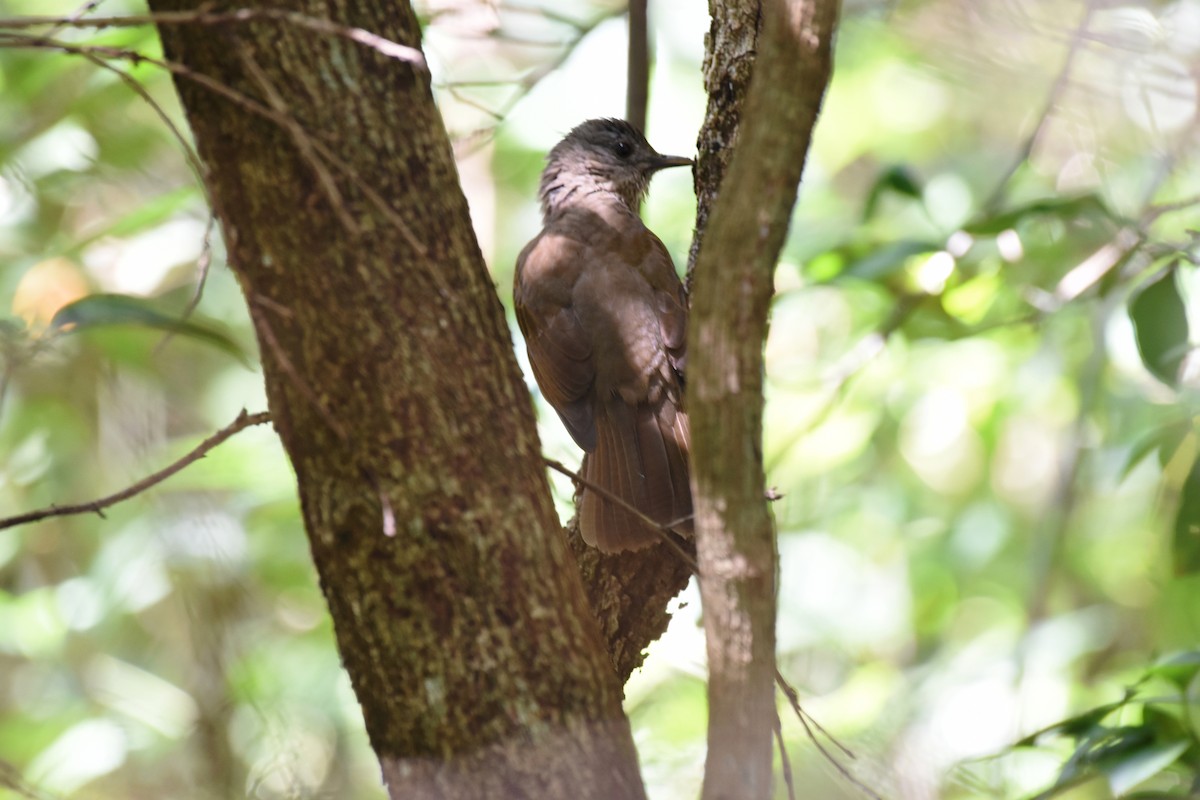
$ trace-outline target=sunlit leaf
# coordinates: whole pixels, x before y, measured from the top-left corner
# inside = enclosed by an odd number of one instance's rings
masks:
[[[1148,669],[1149,674],[1169,680],[1182,688],[1198,674],[1200,674],[1200,650],[1194,650],[1163,656]]]
[[[1053,724],[1023,738],[1015,743],[1013,747],[1032,747],[1037,745],[1050,737],[1061,736],[1072,738],[1080,738],[1097,727],[1109,714],[1125,705],[1128,701],[1128,697],[1121,701],[1100,706],[1096,708]]]
[[[1121,471],[1121,477],[1125,478],[1152,453],[1158,453],[1160,465],[1164,465],[1192,430],[1194,421],[1189,417],[1154,429],[1136,441],[1131,447]]]
[[[1173,764],[1189,746],[1189,741],[1177,741],[1150,745],[1136,749],[1102,768],[1107,777],[1113,793],[1119,796],[1161,772]]]
[[[96,293],[63,307],[51,320],[51,328],[68,332],[113,325],[123,325],[156,329],[196,340],[214,346],[247,364],[246,355],[237,343],[213,323],[194,318],[184,319],[158,309],[151,300],[124,295]]]
[[[1134,325],[1138,349],[1146,368],[1160,380],[1169,385],[1176,385],[1180,368],[1188,348],[1188,324],[1185,307],[1177,286],[1173,267],[1141,290],[1131,301],[1129,312]]]

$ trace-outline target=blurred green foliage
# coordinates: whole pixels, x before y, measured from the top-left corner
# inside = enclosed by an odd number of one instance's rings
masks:
[[[767,350],[766,461],[781,535],[780,664],[809,712],[857,754],[845,766],[884,798],[1177,797],[1200,791],[1200,438],[1197,430],[1196,117],[1200,3],[964,0],[847,1],[835,71],[782,261]],[[57,518],[0,533],[0,797],[383,797],[357,706],[342,670],[301,529],[291,469],[270,430],[250,429],[155,490],[94,517]],[[260,376],[234,355],[254,352],[253,333],[184,150],[158,113],[185,129],[168,77],[148,64],[114,58],[106,70],[78,55],[28,47],[30,32],[0,23],[0,516],[109,494],[164,466],[245,409],[265,408]],[[544,151],[581,118],[622,114],[624,35],[619,3],[493,4],[464,2],[424,5],[427,50],[481,243],[506,304],[515,254],[540,226],[535,189]],[[704,666],[698,595],[689,589],[668,632],[627,688],[627,701],[652,797],[695,797],[704,761]],[[701,4],[658,3],[648,137],[663,152],[689,153],[705,107],[699,68],[707,22]],[[683,267],[695,208],[686,174],[657,178],[644,214]],[[799,720],[784,714],[784,732],[802,795],[863,797],[813,746]],[[162,55],[151,28],[63,29],[53,38]],[[539,404],[546,454],[569,462],[579,457],[554,415]],[[0,16],[74,13],[70,1],[3,0]],[[129,0],[105,0],[92,14],[144,13]],[[195,310],[198,262],[213,262]],[[563,514],[569,513],[571,488],[554,479]],[[133,91],[122,75],[135,79],[159,110]]]

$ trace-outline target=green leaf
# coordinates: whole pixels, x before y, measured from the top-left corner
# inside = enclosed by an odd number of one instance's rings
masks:
[[[1063,736],[1073,738],[1083,737],[1094,730],[1105,717],[1124,706],[1132,696],[1127,694],[1122,700],[1095,708],[1053,724],[1031,734],[1016,742],[1013,747],[1032,747],[1036,746],[1045,739],[1052,736]]]
[[[1181,445],[1195,426],[1190,416],[1175,421],[1150,431],[1134,442],[1126,458],[1120,473],[1122,479],[1126,478],[1138,465],[1152,453],[1157,453],[1160,466],[1164,466],[1171,456]]]
[[[942,246],[932,242],[912,240],[901,240],[886,245],[853,262],[841,273],[842,277],[848,276],[870,281],[886,277],[902,269],[911,257],[940,250]]]
[[[1172,551],[1176,574],[1189,574],[1200,572],[1200,458],[1192,466],[1180,490],[1180,503],[1174,523]]]
[[[1161,276],[1143,288],[1130,302],[1129,313],[1134,325],[1138,350],[1147,369],[1157,378],[1168,385],[1176,385],[1180,367],[1187,352],[1189,331],[1185,307],[1176,283],[1174,265]]]
[[[1091,214],[1097,214],[1109,218],[1115,217],[1096,194],[1085,194],[1066,198],[1058,197],[1037,200],[994,215],[977,219],[964,226],[963,231],[974,235],[993,236],[1016,226],[1027,218],[1041,216],[1053,216],[1062,219],[1068,219]]]
[[[1107,777],[1112,792],[1119,796],[1163,771],[1174,763],[1190,745],[1185,739],[1180,741],[1159,743],[1137,748],[1101,768]]]
[[[869,219],[874,215],[883,193],[889,191],[918,200],[922,200],[922,190],[912,172],[905,165],[893,165],[880,174],[870,191],[863,213],[863,220]]]
[[[248,359],[240,346],[214,323],[194,318],[185,319],[160,310],[150,300],[126,295],[112,294],[95,294],[83,298],[60,309],[51,322],[51,329],[69,333],[92,328],[117,325],[134,326],[160,330],[186,337],[211,345],[235,357],[248,366]]]
[[[1160,677],[1173,683],[1182,689],[1196,676],[1200,673],[1200,650],[1194,650],[1170,654],[1159,658],[1148,670],[1149,675]]]

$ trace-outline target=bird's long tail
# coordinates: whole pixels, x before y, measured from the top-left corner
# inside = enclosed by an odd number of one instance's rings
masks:
[[[687,415],[665,396],[657,403],[632,407],[616,399],[597,409],[596,424],[597,437],[595,450],[587,456],[583,466],[583,477],[588,481],[620,497],[650,518],[663,525],[681,522],[673,527],[680,533],[691,535],[692,501],[689,480],[690,435]],[[606,552],[639,549],[661,540],[661,534],[621,506],[585,487],[580,502],[580,530],[585,541]]]

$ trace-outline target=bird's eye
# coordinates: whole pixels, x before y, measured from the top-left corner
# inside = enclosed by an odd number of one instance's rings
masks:
[[[626,140],[618,140],[614,145],[614,151],[619,158],[626,158],[632,154],[633,150],[633,146]]]

